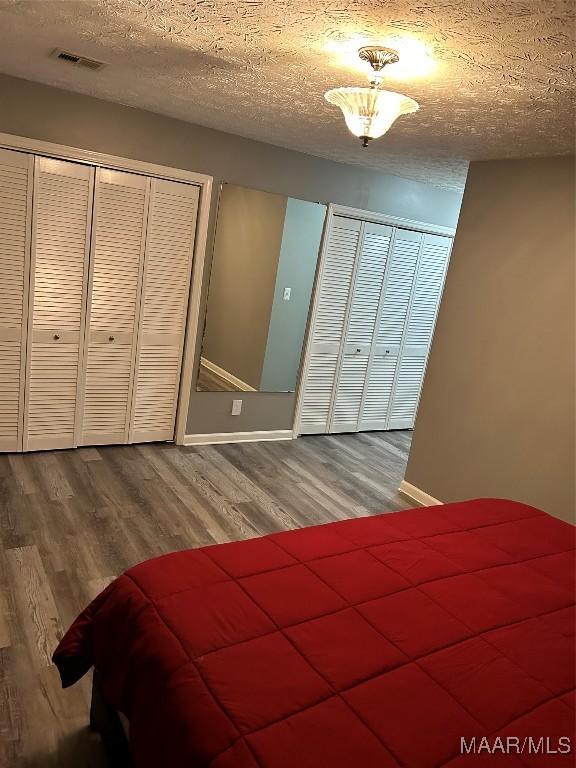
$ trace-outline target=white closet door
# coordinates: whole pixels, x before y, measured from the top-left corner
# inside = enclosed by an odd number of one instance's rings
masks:
[[[425,234],[423,240],[411,303],[409,309],[392,399],[389,422],[389,429],[413,428],[429,351],[441,296],[452,242],[452,238],[437,235]]]
[[[79,370],[82,366],[82,343],[84,328],[90,223],[92,209],[93,169],[79,164],[36,156],[35,163],[32,235],[31,269],[28,334],[28,350],[23,449],[28,450],[74,447],[75,441],[75,427],[77,420]]]
[[[32,203],[33,157],[27,154],[0,149],[0,451],[12,451],[21,450],[23,413],[28,281],[29,277],[30,231]]]
[[[199,188],[185,183],[154,179],[151,186],[140,317],[129,440],[135,442],[173,439],[187,312],[199,195]]]
[[[366,223],[364,227],[362,241],[354,283],[339,371],[336,386],[330,432],[349,432],[358,430],[363,395],[382,290],[382,285],[388,259],[392,232],[392,228],[381,224]]]
[[[340,352],[349,305],[349,300],[360,242],[362,222],[335,215],[327,235],[327,243],[322,266],[319,276],[318,296],[311,334],[309,358],[304,377],[299,431],[303,434],[325,433],[328,429],[331,406]]]
[[[385,347],[379,346],[374,352],[366,382],[365,394],[361,410],[361,417],[358,430],[382,430],[387,428],[387,421],[398,356],[398,349],[393,347]]]
[[[148,205],[149,179],[139,175],[99,168],[96,173],[85,346],[85,368],[81,427],[78,441],[80,445],[127,443],[132,390],[134,359]]]
[[[394,234],[390,263],[381,297],[378,324],[372,358],[367,379],[360,424],[360,429],[373,430],[389,428],[389,413],[398,360],[422,241],[424,237],[422,233],[397,229]]]

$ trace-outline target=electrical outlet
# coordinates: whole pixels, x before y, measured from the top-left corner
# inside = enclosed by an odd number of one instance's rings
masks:
[[[240,399],[234,399],[232,402],[232,406],[231,413],[234,417],[241,414],[242,406],[242,402],[244,402]]]
[[[285,287],[284,289],[283,296],[283,300],[286,301],[290,301],[291,295],[291,288],[289,287]]]

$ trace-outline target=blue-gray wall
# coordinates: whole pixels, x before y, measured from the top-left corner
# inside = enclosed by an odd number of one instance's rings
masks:
[[[281,392],[295,392],[312,290],[326,213],[326,206],[288,198],[276,279],[260,388],[262,391]],[[292,292],[288,301],[283,298],[284,290],[288,286]]]

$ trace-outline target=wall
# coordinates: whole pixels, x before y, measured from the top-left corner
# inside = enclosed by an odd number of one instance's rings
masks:
[[[471,163],[463,204],[414,433],[405,480],[444,502],[478,496],[506,497],[528,502],[562,518],[574,520],[575,452],[574,448],[575,348],[574,281],[574,157]]]
[[[183,122],[174,119],[0,74],[0,132],[4,132],[209,174],[214,177],[215,194],[220,182],[224,181],[313,201],[333,202],[449,226],[456,226],[461,200],[460,194],[358,167],[337,163]],[[192,384],[187,432],[192,433],[285,429],[292,427],[295,396],[291,394],[248,393],[244,396],[243,414],[235,418],[229,414],[234,393],[197,393],[195,379]]]
[[[260,389],[267,391],[295,391],[300,365],[302,349],[320,246],[326,214],[325,206],[291,198],[288,200],[276,280]],[[290,300],[286,301],[283,297],[285,287],[291,288]]]
[[[203,356],[257,390],[260,388],[277,271],[279,262],[287,204],[287,197],[227,184],[222,187],[219,206],[207,307],[205,333],[202,349]]]

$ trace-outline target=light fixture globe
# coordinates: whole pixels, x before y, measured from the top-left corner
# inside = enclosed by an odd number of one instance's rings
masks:
[[[419,104],[413,99],[402,94],[381,89],[382,71],[388,65],[397,63],[399,59],[398,51],[381,46],[363,46],[358,52],[360,58],[370,64],[372,72],[369,88],[355,87],[336,88],[325,93],[325,99],[341,109],[348,127],[353,134],[361,138],[363,148],[368,145],[369,140],[381,137],[391,126],[399,116],[415,112],[419,109]]]
[[[325,98],[328,102],[341,108],[347,126],[354,135],[362,139],[363,147],[367,146],[369,140],[378,138],[385,134],[399,116],[415,112],[419,109],[419,105],[414,99],[395,92],[375,88],[345,87],[331,90],[325,93]]]

